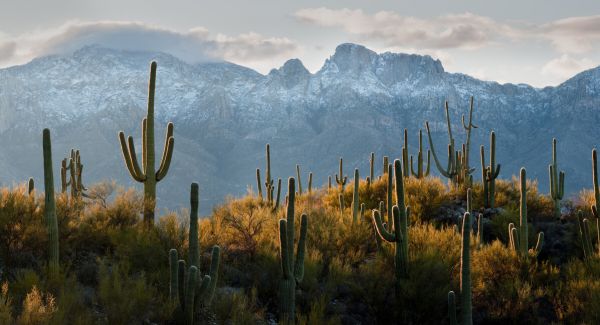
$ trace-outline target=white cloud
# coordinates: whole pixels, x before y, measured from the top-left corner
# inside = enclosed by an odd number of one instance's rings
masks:
[[[68,53],[87,45],[95,44],[111,48],[126,50],[159,51],[171,54],[189,62],[197,62],[211,60],[226,60],[247,65],[258,65],[276,59],[288,57],[298,50],[298,45],[290,39],[267,37],[252,32],[233,36],[219,34],[213,35],[206,28],[200,27],[193,28],[187,31],[178,31],[162,27],[135,22],[110,21],[86,22],[72,21],[57,28],[44,31],[34,32],[14,37],[0,36],[0,64],[7,65],[26,62],[36,57],[52,54]]]
[[[544,65],[542,69],[542,75],[549,76],[547,77],[553,78],[557,81],[562,81],[584,70],[592,68],[595,66],[593,61],[586,58],[578,59],[573,58],[566,54],[563,54],[561,57],[551,60]]]
[[[561,53],[584,53],[594,50],[600,39],[600,15],[579,17],[573,17],[557,20],[542,24],[526,24],[519,22],[501,22],[488,17],[477,15],[472,13],[450,14],[426,19],[408,16],[403,16],[393,11],[380,11],[372,14],[366,13],[360,9],[332,9],[322,7],[318,8],[307,8],[296,11],[293,16],[300,21],[324,27],[340,28],[360,41],[375,40],[382,42],[386,46],[417,47],[423,49],[475,49],[500,42],[542,40],[550,43]]]
[[[293,15],[300,21],[326,27],[335,27],[340,28],[362,41],[375,39],[381,41],[387,46],[417,47],[427,49],[465,48],[470,49],[479,48],[516,32],[511,26],[497,22],[490,18],[476,15],[471,13],[452,14],[426,19],[400,15],[390,11],[381,11],[373,14],[369,14],[360,9],[331,9],[323,7],[319,8],[308,8],[299,10]]]

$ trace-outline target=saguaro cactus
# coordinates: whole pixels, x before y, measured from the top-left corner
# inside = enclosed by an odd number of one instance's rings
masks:
[[[371,152],[370,159],[370,171],[369,176],[367,179],[367,184],[371,185],[370,184],[370,181],[373,181],[374,179],[374,164],[375,156],[374,152]]]
[[[448,152],[447,159],[448,163],[446,168],[442,167],[442,165],[436,153],[433,143],[429,125],[427,120],[426,122],[426,127],[429,143],[430,150],[432,154],[437,168],[441,175],[452,180],[459,173],[459,169],[457,167],[457,159],[455,149],[455,142],[452,133],[449,115],[448,103],[446,100],[445,104],[445,108],[447,124],[449,140],[448,147]]]
[[[54,192],[54,183],[52,165],[52,154],[50,133],[50,129],[43,129],[43,151],[44,173],[45,202],[44,215],[49,238],[49,272],[52,276],[56,276],[59,272],[59,250],[58,223],[56,213],[56,208]]]
[[[557,156],[557,152],[556,148],[557,140],[553,137],[552,146],[552,162],[549,166],[550,190],[550,195],[554,203],[554,209],[555,217],[559,218],[561,214],[560,200],[562,200],[564,193],[564,183],[565,175],[564,171],[558,171]]]
[[[582,242],[582,248],[584,253],[584,257],[586,261],[598,254],[600,255],[600,252],[595,253],[592,238],[592,236],[589,224],[590,223],[588,219],[583,217],[583,213],[581,211],[577,211],[577,216],[580,233],[580,237]],[[599,221],[596,217],[596,228],[597,230],[599,225]],[[600,244],[599,247],[600,250]]]
[[[528,232],[527,213],[527,203],[526,174],[525,168],[521,168],[520,173],[520,224],[518,228],[511,222],[508,227],[509,237],[509,246],[518,252],[520,256],[527,258],[529,254]],[[537,245],[532,250],[533,255],[536,256],[540,252],[543,245],[544,233],[540,232],[538,235]]]
[[[173,123],[168,123],[166,133],[165,140],[161,162],[157,171],[155,168],[155,149],[154,126],[154,103],[156,72],[157,63],[153,61],[151,64],[150,72],[148,98],[147,115],[142,122],[142,167],[139,166],[135,149],[133,138],[129,136],[126,141],[124,131],[119,131],[119,138],[124,159],[127,167],[133,179],[144,184],[144,220],[149,223],[153,223],[156,201],[156,184],[166,176],[170,165],[173,152],[174,143],[173,130]]]
[[[469,325],[473,323],[472,318],[472,299],[470,255],[470,249],[471,217],[470,213],[466,212],[463,217],[462,232],[461,262],[460,283],[461,307],[461,325]],[[448,292],[448,303],[450,324],[457,324],[457,320],[455,304],[455,295],[453,291]]]
[[[90,197],[84,192],[88,189],[83,185],[82,177],[83,165],[81,162],[81,158],[79,150],[71,149],[70,157],[63,159],[61,165],[61,182],[62,192],[65,193],[70,185],[71,191],[71,197],[75,198],[83,196],[84,197]],[[67,182],[67,174],[68,173],[69,179]]]
[[[279,290],[280,300],[279,306],[280,310],[280,322],[288,324],[294,324],[295,320],[295,304],[296,284],[302,281],[304,274],[304,267],[305,245],[308,222],[305,213],[301,217],[300,239],[299,238],[295,261],[294,260],[294,239],[295,233],[294,226],[295,178],[289,178],[288,185],[288,202],[286,219],[279,220],[280,252],[282,276],[280,280]]]
[[[402,158],[403,176],[406,177],[410,177],[409,165],[408,144],[408,133],[406,127],[403,132],[404,137],[403,137]]]
[[[430,172],[430,156],[431,152],[429,149],[427,152],[427,163],[425,171],[423,165],[423,152],[422,134],[422,130],[419,130],[419,150],[417,156],[417,166],[416,173],[413,164],[413,155],[410,155],[410,167],[412,176],[420,179],[428,176]]]
[[[344,176],[343,173],[343,158],[340,158],[339,165],[339,174],[336,174],[335,176],[335,180],[339,187],[342,192],[343,192],[345,184],[346,184],[347,180],[347,176]]]
[[[34,191],[35,190],[34,179],[30,177],[28,181],[28,186],[27,184],[28,190],[28,194],[31,195]]]
[[[395,245],[395,269],[397,284],[399,283],[400,279],[408,277],[408,219],[410,215],[410,208],[405,206],[404,195],[403,173],[400,160],[396,159],[394,162],[394,167],[396,198],[397,205],[393,206],[392,211],[392,222],[388,223],[387,227],[384,226],[379,210],[373,210],[373,217],[377,232],[382,239],[388,242],[393,242]]]
[[[596,149],[592,149],[592,164],[593,180],[594,196],[595,200],[593,205],[591,207],[592,212],[595,217],[599,219],[600,203],[600,194],[598,177],[597,158],[597,154]]]
[[[355,168],[354,175],[354,186],[353,191],[352,212],[352,217],[353,223],[357,223],[359,220],[360,203],[359,200],[359,170]]]
[[[203,305],[205,306],[210,304],[214,295],[218,278],[220,259],[220,247],[216,245],[212,248],[211,264],[209,274],[205,275],[201,278],[200,271],[199,245],[198,238],[198,183],[192,183],[190,194],[190,223],[188,243],[189,243],[189,250],[188,263],[189,267],[187,277],[185,274],[186,263],[182,260],[177,261],[177,252],[174,248],[169,251],[170,277],[170,292],[169,296],[171,300],[179,299],[179,311],[183,313],[188,324],[194,324],[194,316],[199,306]],[[185,278],[185,285],[183,282]]]
[[[274,181],[271,177],[271,168],[270,149],[270,145],[266,143],[266,166],[265,189],[265,195],[267,199],[267,203],[271,206],[272,211],[276,211],[279,207],[281,188],[281,178],[278,179],[277,188],[277,193],[275,198],[274,193],[275,188],[274,185]],[[257,187],[259,194],[260,198],[263,199],[262,189],[261,182],[260,169],[257,168],[256,172],[257,180]]]
[[[485,162],[485,153],[483,144],[480,148],[481,165],[482,173],[483,194],[484,198],[484,207],[489,208],[494,208],[495,200],[495,181],[499,174],[501,165],[499,164],[496,165],[496,140],[495,133],[493,130],[490,134],[490,165],[486,167]]]
[[[466,140],[464,146],[463,152],[462,175],[463,180],[467,182],[469,186],[471,178],[470,175],[472,171],[470,167],[469,161],[470,153],[470,146],[471,132],[473,128],[479,128],[472,123],[474,103],[474,99],[471,95],[470,100],[469,118],[468,123],[465,123],[465,117],[463,113],[462,118],[462,125],[466,132]]]

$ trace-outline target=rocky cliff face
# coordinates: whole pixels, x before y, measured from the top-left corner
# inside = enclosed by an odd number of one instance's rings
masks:
[[[463,141],[465,135],[460,124],[460,116],[467,113],[469,96],[475,96],[474,123],[481,127],[474,131],[471,161],[480,176],[478,146],[488,143],[489,131],[496,130],[498,140],[498,160],[503,165],[501,177],[508,178],[522,166],[527,167],[529,176],[538,178],[542,191],[546,191],[552,137],[558,137],[559,165],[567,174],[566,184],[569,194],[591,185],[590,150],[600,142],[600,68],[585,71],[557,87],[538,89],[528,86],[481,81],[465,75],[445,72],[440,61],[427,56],[388,53],[378,54],[360,45],[341,44],[318,72],[311,74],[296,58],[265,75],[231,63],[219,62],[191,65],[163,53],[126,52],[96,47],[86,47],[70,55],[39,58],[25,65],[0,70],[0,144],[3,153],[0,157],[0,180],[8,186],[33,176],[39,179],[42,173],[41,131],[45,126],[52,129],[55,162],[66,155],[71,147],[80,148],[85,165],[85,177],[88,183],[111,178],[128,186],[139,186],[131,181],[120,155],[117,133],[121,129],[140,138],[140,121],[145,112],[149,60],[159,62],[156,91],[157,141],[161,143],[167,121],[174,121],[176,143],[171,171],[159,186],[159,208],[187,207],[189,182],[198,181],[201,187],[202,209],[204,214],[227,194],[238,195],[255,186],[254,169],[264,167],[264,144],[271,143],[274,175],[283,178],[293,175],[298,162],[304,172],[314,171],[316,185],[322,185],[337,169],[337,159],[344,155],[346,172],[350,175],[355,166],[367,174],[369,153],[400,157],[403,128],[408,128],[413,153],[419,129],[430,120],[438,150],[442,152],[447,142],[443,102],[449,100],[455,136]],[[382,164],[376,164],[378,174]]]

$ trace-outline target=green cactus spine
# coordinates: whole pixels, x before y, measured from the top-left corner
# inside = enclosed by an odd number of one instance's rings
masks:
[[[520,173],[520,223],[518,228],[511,222],[508,227],[509,241],[509,246],[519,253],[519,255],[525,258],[529,257],[528,229],[527,216],[527,200],[526,177],[526,172],[525,168],[521,168]],[[531,250],[534,256],[538,255],[543,245],[544,233],[540,232],[538,235],[537,245]]]
[[[564,171],[559,171],[557,160],[557,152],[556,148],[557,140],[554,138],[552,142],[552,162],[549,166],[550,190],[550,195],[554,203],[554,209],[555,217],[560,218],[561,214],[560,200],[562,200],[564,193],[564,183],[565,175]]]
[[[155,159],[154,114],[154,100],[157,62],[152,61],[150,71],[148,98],[147,115],[142,122],[142,167],[139,167],[133,139],[130,135],[126,140],[123,130],[119,132],[119,138],[124,159],[127,167],[133,179],[144,184],[144,220],[148,223],[153,223],[156,203],[156,188],[157,182],[161,181],[166,175],[170,166],[174,146],[173,127],[173,123],[168,123],[162,157],[158,170],[155,169]]]
[[[335,176],[335,180],[339,187],[341,192],[343,192],[345,184],[347,183],[347,179],[348,177],[343,175],[343,158],[340,158],[339,165],[339,174],[336,174]]]
[[[302,281],[304,274],[304,267],[305,245],[308,222],[305,213],[301,217],[300,239],[299,238],[295,261],[294,260],[294,235],[295,237],[294,221],[295,181],[293,177],[288,180],[288,202],[286,219],[279,220],[280,252],[282,275],[279,289],[280,301],[279,305],[280,311],[280,322],[287,324],[294,324],[295,320],[295,302],[296,284]]]
[[[395,186],[396,190],[396,199],[397,205],[393,206],[392,211],[392,222],[385,227],[379,210],[373,210],[373,218],[375,221],[375,225],[377,232],[382,239],[388,242],[393,242],[395,245],[395,269],[397,284],[399,283],[400,279],[408,277],[408,219],[410,215],[410,208],[405,206],[404,195],[403,172],[400,161],[396,159],[394,162]]]
[[[49,240],[49,264],[48,262],[50,276],[56,276],[59,272],[59,250],[58,223],[56,213],[56,208],[54,192],[54,182],[52,166],[52,155],[50,131],[49,129],[43,129],[43,151],[44,173],[45,203],[44,214]]]
[[[482,173],[483,194],[484,198],[484,208],[494,208],[495,204],[495,181],[499,174],[501,168],[500,164],[496,164],[496,140],[495,133],[493,130],[490,134],[490,165],[488,166],[485,165],[485,149],[483,145],[480,148],[481,165]]]
[[[431,152],[429,149],[427,152],[427,163],[426,168],[424,171],[423,153],[422,130],[419,130],[419,150],[417,156],[417,166],[416,173],[413,165],[413,155],[410,155],[410,167],[412,176],[420,179],[429,176],[430,170],[430,158]]]
[[[352,212],[352,217],[353,223],[357,223],[359,220],[359,212],[360,208],[359,195],[359,170],[355,168],[354,175],[354,186],[353,191]]]
[[[460,294],[461,298],[461,325],[468,325],[473,324],[472,317],[472,299],[471,276],[470,246],[471,228],[471,214],[467,211],[462,218],[461,249]],[[455,295],[453,291],[448,292],[448,301],[450,324],[457,324],[456,310],[455,305]]]

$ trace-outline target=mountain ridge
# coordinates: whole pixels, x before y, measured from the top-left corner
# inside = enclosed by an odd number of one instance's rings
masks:
[[[159,208],[185,206],[185,192],[191,181],[199,181],[205,202],[204,211],[227,194],[237,195],[254,186],[254,168],[264,168],[264,145],[271,142],[274,172],[279,177],[294,175],[295,163],[301,163],[303,172],[315,172],[315,186],[324,184],[328,175],[335,171],[338,156],[344,156],[348,176],[355,167],[367,172],[369,152],[376,151],[379,160],[383,154],[399,157],[402,129],[409,128],[411,152],[415,150],[417,132],[429,119],[437,151],[441,152],[446,143],[443,101],[449,100],[455,136],[462,142],[464,132],[459,124],[461,114],[466,113],[469,96],[475,96],[475,123],[481,127],[474,134],[471,152],[476,154],[479,144],[486,144],[489,131],[495,129],[498,139],[498,161],[503,164],[502,178],[516,174],[520,166],[528,167],[529,176],[540,178],[541,192],[545,190],[552,135],[559,138],[559,164],[567,173],[567,188],[570,193],[592,183],[588,163],[583,163],[597,140],[592,132],[600,121],[600,67],[585,71],[554,87],[537,88],[527,85],[483,81],[464,74],[446,72],[440,60],[415,54],[376,53],[360,45],[346,43],[338,46],[333,54],[315,74],[308,71],[300,60],[293,59],[264,75],[248,68],[227,62],[189,64],[165,53],[114,50],[95,46],[85,47],[71,54],[38,58],[27,64],[0,70],[0,143],[8,154],[0,158],[0,178],[6,183],[41,176],[41,128],[52,128],[56,162],[72,147],[81,148],[87,182],[113,178],[127,186],[137,186],[129,179],[119,150],[116,132],[123,129],[139,142],[141,117],[145,114],[148,62],[158,60],[156,100],[157,142],[161,144],[166,121],[174,121],[176,142],[172,169],[159,187]],[[479,173],[479,158],[473,153],[471,160]]]

